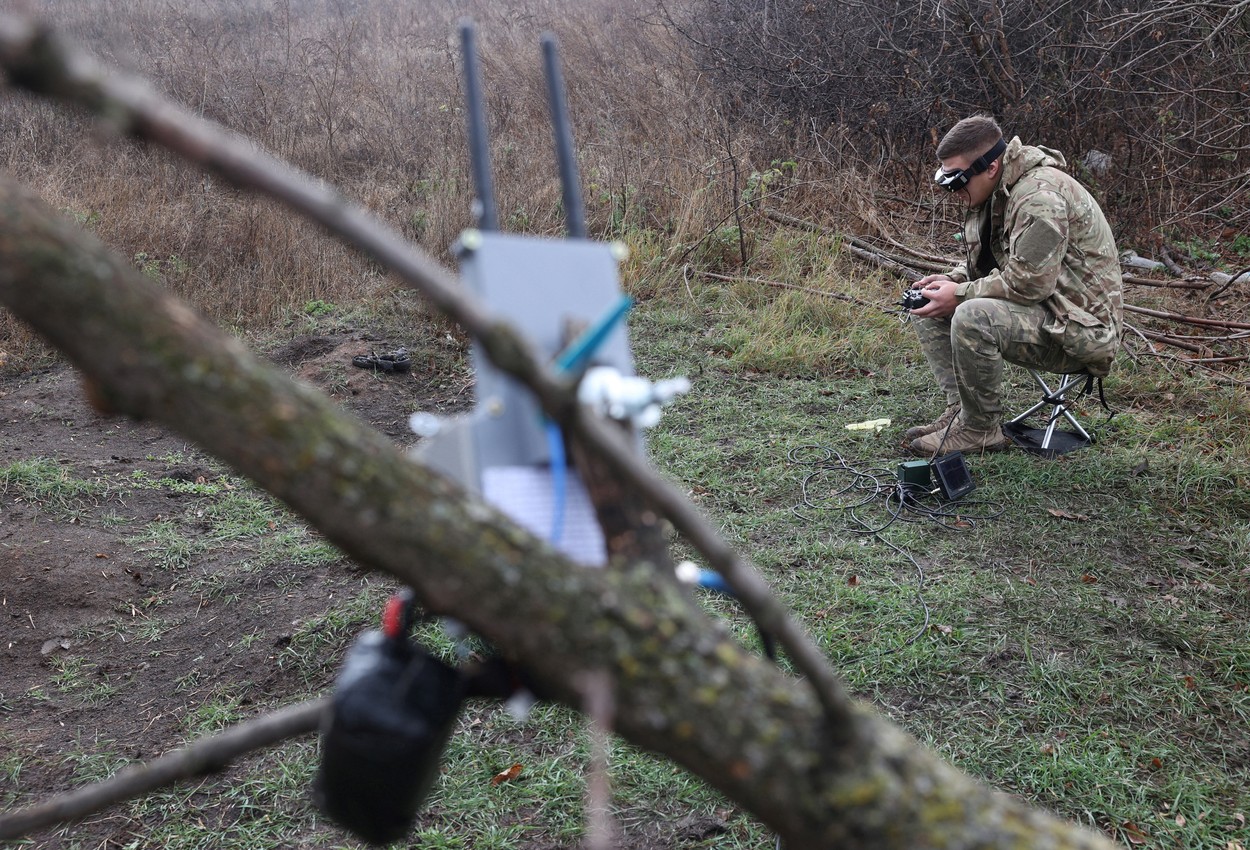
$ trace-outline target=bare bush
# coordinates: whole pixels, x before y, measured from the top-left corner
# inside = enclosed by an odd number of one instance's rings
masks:
[[[1240,228],[1250,225],[1250,208],[1238,201],[1250,187],[1250,1],[1152,0],[1128,6],[1108,0],[1047,2],[1039,0],[856,0],[821,4],[808,0],[693,0],[684,6],[662,6],[665,19],[694,46],[701,68],[715,78],[739,112],[768,120],[804,118],[818,127],[848,128],[862,154],[925,164],[935,136],[961,116],[990,111],[1012,131],[1080,155],[1092,149],[1111,154],[1114,165],[1105,187],[1132,200],[1150,225],[1195,215],[1215,215]]]

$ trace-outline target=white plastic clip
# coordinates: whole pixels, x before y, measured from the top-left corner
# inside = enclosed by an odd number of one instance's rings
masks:
[[[603,366],[589,369],[583,377],[578,388],[578,401],[601,414],[620,421],[629,421],[637,428],[650,428],[659,422],[662,406],[690,389],[690,381],[683,376],[653,383],[642,377],[622,375],[616,368]]]

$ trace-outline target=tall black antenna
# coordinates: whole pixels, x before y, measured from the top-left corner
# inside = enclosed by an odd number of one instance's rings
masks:
[[[460,29],[465,77],[467,109],[467,130],[472,170],[477,193],[478,215],[478,226],[482,231],[498,231],[498,220],[489,155],[489,142],[476,43],[476,32],[473,23],[468,20],[461,20]]]
[[[563,80],[559,69],[557,40],[553,34],[545,33],[541,40],[556,149],[557,162],[562,186],[567,232],[570,238],[585,238],[587,234],[584,209],[576,163],[572,133],[568,117]]]

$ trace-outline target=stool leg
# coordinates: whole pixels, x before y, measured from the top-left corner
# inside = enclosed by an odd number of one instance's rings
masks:
[[[1049,450],[1058,422],[1061,417],[1067,420],[1081,437],[1092,444],[1093,439],[1069,410],[1070,405],[1066,395],[1087,377],[1083,375],[1064,375],[1055,389],[1051,389],[1039,372],[1029,369],[1030,373],[1043,392],[1043,399],[1021,414],[1010,420],[1010,424],[1016,424],[1024,421],[1047,406],[1051,406],[1040,447],[1044,451]]]
[[[1087,441],[1093,443],[1093,438],[1083,427],[1080,423],[1069,411],[1066,406],[1063,411],[1063,415],[1077,432]]]
[[[1056,393],[1064,398],[1061,411],[1063,416],[1082,437],[1089,442],[1093,441],[1092,437],[1083,427],[1070,411],[1070,403],[1067,398],[1067,394],[1085,379],[1085,376],[1066,376],[1064,383]]]
[[[1010,420],[1010,424],[1017,424],[1026,420],[1048,405],[1048,400],[1052,394],[1050,389],[1039,372],[1029,369],[1029,373],[1040,387],[1043,395],[1042,400],[1037,403],[1022,413]]]

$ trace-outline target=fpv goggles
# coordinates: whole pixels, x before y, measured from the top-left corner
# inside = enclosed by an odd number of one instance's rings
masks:
[[[949,192],[954,192],[964,188],[972,177],[984,172],[1005,150],[1007,145],[1004,139],[1000,138],[991,149],[979,157],[966,169],[943,170],[940,166],[935,173],[934,178],[935,183]]]

